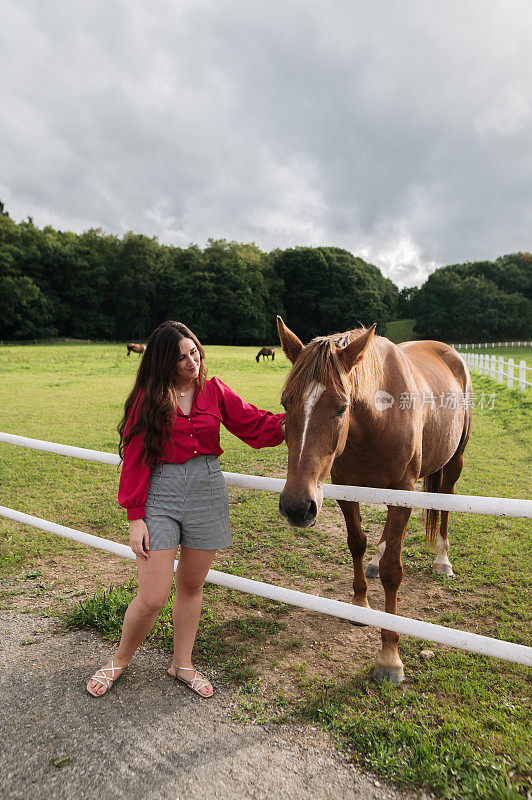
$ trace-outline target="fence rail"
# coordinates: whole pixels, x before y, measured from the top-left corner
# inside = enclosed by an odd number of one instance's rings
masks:
[[[532,501],[514,498],[505,498],[410,491],[326,484],[323,488],[324,498],[331,499],[425,509],[433,509],[500,516],[532,518]],[[118,466],[121,460],[117,454],[77,447],[0,432],[0,441],[11,444],[49,452]],[[285,484],[285,480],[260,476],[245,475],[238,473],[222,472],[227,484],[244,488],[281,492]]]

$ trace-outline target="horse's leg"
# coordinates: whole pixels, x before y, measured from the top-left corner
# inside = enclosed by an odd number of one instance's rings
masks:
[[[379,563],[385,550],[386,544],[388,518],[387,520],[380,540],[376,549],[376,553],[366,567],[365,574],[368,579],[379,577]]]
[[[369,607],[367,596],[367,582],[364,574],[363,565],[363,559],[367,543],[367,538],[362,529],[361,525],[360,508],[358,502],[338,501],[340,507],[345,519],[347,531],[347,542],[353,561],[353,588],[354,594],[352,602],[353,604],[364,607]]]
[[[401,560],[402,545],[405,531],[411,512],[410,508],[393,507],[389,506],[385,530],[387,530],[386,546],[379,565],[381,581],[385,592],[385,611],[392,614],[396,614],[397,608],[397,595],[403,572]],[[399,636],[396,632],[381,630],[382,649],[377,659],[374,675],[375,680],[379,682],[387,680],[395,684],[401,683],[404,678],[403,664],[399,656],[397,645]]]
[[[436,556],[433,565],[433,572],[436,574],[442,574],[451,577],[454,575],[451,563],[448,557],[449,544],[448,537],[448,525],[449,511],[440,511],[440,528],[436,548]],[[445,493],[454,493],[454,487],[461,473],[463,466],[463,452],[457,452],[443,468],[440,492]]]

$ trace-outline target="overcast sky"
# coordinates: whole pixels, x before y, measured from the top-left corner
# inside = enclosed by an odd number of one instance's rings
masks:
[[[15,221],[31,215],[37,225],[80,231],[94,226],[119,235],[128,230],[158,236],[161,242],[184,246],[192,242],[204,245],[208,237],[252,241],[265,250],[301,245],[337,245],[375,264],[400,286],[418,284],[437,266],[532,249],[532,3],[528,0],[165,0],[0,0],[0,196]]]

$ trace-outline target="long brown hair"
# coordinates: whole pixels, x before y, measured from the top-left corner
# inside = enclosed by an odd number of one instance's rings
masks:
[[[158,460],[165,440],[169,438],[171,429],[176,415],[177,401],[177,367],[178,359],[181,354],[179,342],[186,337],[194,342],[200,355],[200,364],[199,375],[196,380],[195,401],[199,392],[203,390],[206,378],[205,354],[202,346],[196,336],[182,323],[170,320],[160,324],[149,337],[145,352],[141,361],[134,386],[125,403],[124,414],[117,428],[120,436],[119,451],[121,460],[132,437],[143,430],[144,464],[152,470]],[[125,436],[126,423],[141,390],[145,393],[140,402],[136,422]]]

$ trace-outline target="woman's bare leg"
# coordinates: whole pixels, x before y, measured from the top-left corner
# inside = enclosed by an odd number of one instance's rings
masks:
[[[125,614],[120,644],[112,660],[114,667],[121,671],[114,673],[114,678],[118,676],[129,663],[137,648],[151,630],[162,607],[170,595],[172,583],[174,562],[177,548],[151,551],[148,560],[136,559],[137,563],[139,590],[137,595],[130,604]],[[88,683],[97,694],[104,694],[104,686],[92,680]],[[110,666],[111,662],[107,663],[106,667]]]
[[[216,550],[197,550],[182,546],[178,566],[176,572],[176,589],[173,607],[174,639],[174,652],[173,665],[169,671],[171,675],[176,676],[176,667],[184,667],[188,670],[177,670],[177,676],[187,681],[191,680],[194,674],[190,669],[192,665],[191,658],[202,606],[204,580],[216,554]],[[213,687],[207,681],[205,686],[199,692],[205,696],[211,696]]]

